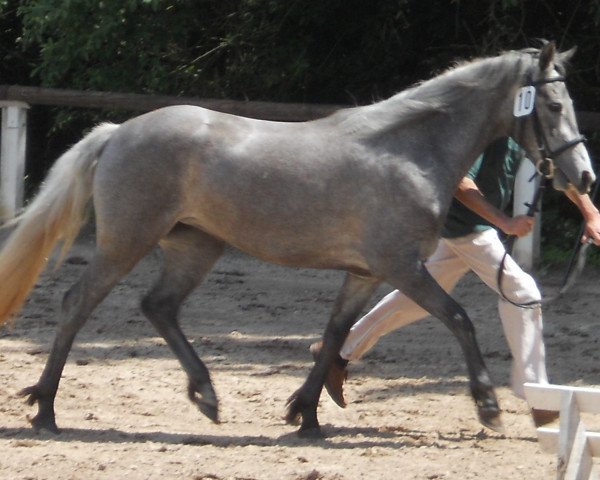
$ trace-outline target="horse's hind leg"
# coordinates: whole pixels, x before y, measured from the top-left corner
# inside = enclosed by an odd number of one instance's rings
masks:
[[[357,276],[348,274],[336,300],[332,314],[323,336],[323,347],[316,362],[303,385],[289,398],[286,419],[287,423],[295,423],[299,416],[303,417],[298,435],[305,437],[316,437],[321,436],[317,415],[318,400],[324,384],[327,373],[331,365],[338,354],[351,327],[380,282],[374,278]]]
[[[137,245],[129,251],[122,251],[111,253],[101,249],[97,250],[89,265],[80,280],[69,289],[63,298],[61,318],[56,336],[44,370],[37,384],[22,390],[19,395],[28,396],[28,404],[38,403],[38,414],[30,420],[34,430],[46,429],[55,433],[59,432],[55,421],[54,402],[64,366],[76,335],[96,306],[102,301],[112,288],[139,260],[148,250]]]
[[[178,312],[182,302],[194,288],[200,283],[222,253],[224,247],[223,243],[199,230],[179,223],[160,243],[164,253],[164,266],[159,280],[142,302],[143,311],[175,354],[188,376],[188,396],[208,418],[218,423],[218,403],[207,368],[199,358],[181,330],[177,320]]]

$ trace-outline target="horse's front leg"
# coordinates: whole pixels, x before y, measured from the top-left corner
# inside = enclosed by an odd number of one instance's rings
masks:
[[[497,398],[487,368],[485,364],[476,339],[474,326],[464,309],[447,293],[443,289],[430,274],[421,261],[415,261],[410,268],[405,262],[402,268],[388,271],[387,280],[424,309],[439,319],[447,326],[457,339],[462,349],[466,360],[470,383],[470,389],[477,408],[480,422],[487,427],[497,431],[503,430]]]
[[[302,421],[298,435],[305,437],[317,437],[321,436],[317,415],[318,402],[325,380],[328,371],[341,348],[351,327],[360,313],[379,284],[379,280],[369,277],[361,277],[351,274],[347,274],[342,288],[336,300],[332,314],[323,336],[323,347],[316,362],[303,385],[289,398],[286,419],[287,423],[296,423],[301,415]]]

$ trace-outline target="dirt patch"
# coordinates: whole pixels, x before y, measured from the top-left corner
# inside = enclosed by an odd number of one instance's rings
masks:
[[[347,389],[348,408],[340,409],[324,394],[320,402],[319,416],[326,439],[309,441],[296,438],[295,429],[283,421],[286,400],[302,383],[312,363],[307,347],[320,337],[343,276],[340,272],[288,269],[262,263],[232,250],[220,261],[203,286],[187,302],[181,314],[183,329],[209,367],[220,401],[221,425],[211,424],[186,398],[186,379],[177,362],[139,310],[139,298],[148,289],[159,268],[159,253],[151,254],[111,293],[82,331],[66,365],[56,403],[57,420],[63,434],[33,433],[25,417],[36,412],[15,395],[21,388],[34,384],[42,371],[54,335],[61,296],[82,272],[91,245],[89,239],[77,244],[69,260],[59,271],[44,273],[13,329],[0,329],[0,468],[0,479],[247,479],[333,480],[368,479],[538,479],[554,477],[555,457],[541,452],[524,402],[512,396],[507,386],[511,359],[497,317],[495,296],[474,278],[467,277],[454,294],[474,319],[481,347],[497,386],[507,432],[504,436],[482,429],[467,390],[464,362],[457,343],[439,322],[430,318],[385,337],[362,361],[352,364]],[[550,381],[573,385],[595,385],[599,383],[598,275],[589,271],[569,296],[544,310]],[[557,283],[555,273],[541,276],[549,294]],[[375,297],[380,298],[388,290],[383,286]]]

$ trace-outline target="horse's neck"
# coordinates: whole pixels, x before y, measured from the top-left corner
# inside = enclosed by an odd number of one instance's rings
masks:
[[[512,106],[516,92],[523,82],[527,65],[522,57],[515,55],[511,56],[507,55],[470,64],[449,72],[412,90],[405,96],[399,95],[390,99],[388,105],[381,105],[393,111],[395,102],[397,111],[406,110],[407,101],[423,102],[424,106],[414,109],[412,116],[396,119],[397,124],[393,125],[393,118],[389,116],[390,123],[386,128],[400,137],[419,139],[421,153],[429,151],[432,156],[446,156],[439,160],[445,164],[445,169],[454,168],[455,172],[447,172],[460,178],[472,164],[478,155],[495,139],[510,135],[514,124],[512,113]],[[397,148],[403,148],[400,141]]]
[[[517,89],[521,86],[526,66],[516,58],[514,63],[499,60],[463,67],[360,112],[367,126],[359,135],[364,135],[379,151],[386,150],[390,158],[401,158],[403,162],[412,162],[420,172],[437,183],[431,197],[437,196],[439,205],[447,205],[460,179],[464,176],[479,154],[495,139],[510,135],[513,126],[512,105]]]

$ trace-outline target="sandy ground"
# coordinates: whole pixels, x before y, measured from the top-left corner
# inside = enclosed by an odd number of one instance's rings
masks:
[[[471,276],[465,279],[454,294],[474,319],[481,347],[498,389],[507,434],[501,435],[481,428],[467,390],[464,364],[458,345],[439,321],[430,318],[385,337],[362,361],[351,365],[346,391],[349,407],[341,410],[324,393],[318,413],[326,439],[302,440],[283,420],[286,399],[301,385],[312,363],[307,347],[320,337],[342,279],[340,272],[288,269],[266,264],[232,251],[222,258],[203,286],[187,302],[181,316],[183,328],[210,369],[221,404],[221,425],[211,424],[186,398],[186,378],[163,340],[158,337],[137,306],[156,275],[160,260],[158,251],[147,258],[111,293],[81,332],[64,372],[56,403],[57,421],[63,432],[57,436],[44,432],[38,435],[29,428],[27,417],[36,411],[15,394],[22,388],[34,384],[42,371],[56,327],[56,312],[65,289],[82,273],[90,247],[89,238],[78,244],[64,267],[44,274],[13,329],[0,329],[0,479],[216,479],[338,480],[363,479],[554,479],[555,457],[540,450],[525,402],[515,398],[507,387],[510,359],[497,317],[495,296]],[[599,276],[589,269],[567,298],[545,308],[545,322],[549,372],[554,383],[597,386],[600,382],[598,312]],[[547,294],[556,286],[558,275],[554,272],[540,275]],[[378,299],[388,290],[380,288]]]

